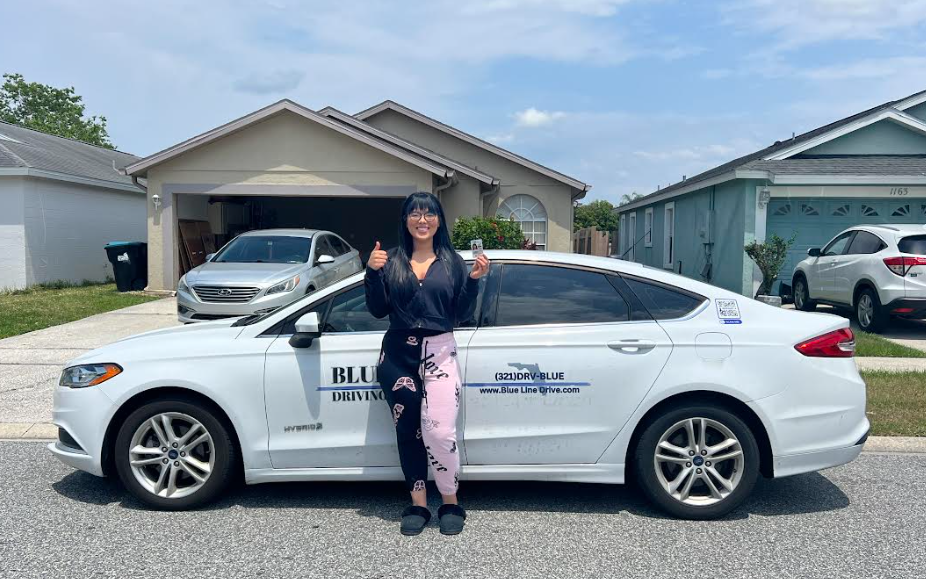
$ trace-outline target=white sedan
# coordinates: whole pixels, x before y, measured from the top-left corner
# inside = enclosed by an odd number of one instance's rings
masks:
[[[723,516],[749,496],[758,475],[782,477],[844,464],[858,457],[869,430],[864,384],[853,361],[854,337],[842,317],[778,309],[671,273],[609,258],[531,251],[486,251],[494,266],[483,280],[475,314],[455,330],[465,387],[457,427],[463,480],[546,480],[621,484],[630,472],[650,499],[673,516],[703,519]],[[99,476],[115,474],[142,502],[159,509],[188,509],[213,500],[239,474],[248,483],[323,480],[402,480],[392,419],[376,379],[377,358],[387,320],[373,318],[366,309],[361,274],[356,274],[269,314],[154,331],[120,341],[80,356],[64,370],[54,397],[54,421],[61,435],[49,448],[64,463]]]

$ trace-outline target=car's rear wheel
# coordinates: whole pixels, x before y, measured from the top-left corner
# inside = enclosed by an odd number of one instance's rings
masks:
[[[747,425],[734,414],[722,408],[698,405],[671,408],[652,420],[639,438],[634,454],[634,470],[640,487],[652,502],[670,515],[688,519],[715,519],[728,514],[747,498],[755,484],[759,469],[759,452],[755,437]]]
[[[227,486],[232,479],[237,460],[237,450],[228,429],[214,413],[200,405],[181,399],[162,399],[144,405],[130,414],[121,425],[116,439],[114,451],[116,470],[124,486],[137,498],[150,507],[165,510],[182,510],[198,507],[215,499]]]
[[[794,303],[796,309],[803,311],[814,311],[816,304],[810,297],[807,281],[803,276],[797,276],[794,281],[793,285]]]
[[[877,294],[872,288],[866,287],[859,292],[856,298],[855,308],[855,316],[860,329],[867,332],[880,332],[886,324],[888,316],[881,304]]]

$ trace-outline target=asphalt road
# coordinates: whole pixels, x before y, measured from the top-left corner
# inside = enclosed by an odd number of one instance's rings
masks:
[[[0,442],[0,577],[374,577],[536,577],[546,579],[557,577],[926,577],[926,455],[864,454],[856,462],[836,469],[774,481],[761,481],[752,499],[725,521],[693,522],[662,518],[633,488],[585,484],[503,482],[462,484],[461,498],[469,513],[465,533],[452,538],[439,535],[435,518],[422,536],[404,537],[398,533],[398,518],[406,496],[399,483],[317,483],[265,485],[235,489],[222,503],[198,512],[164,513],[145,511],[112,480],[99,479],[58,464],[39,443]]]

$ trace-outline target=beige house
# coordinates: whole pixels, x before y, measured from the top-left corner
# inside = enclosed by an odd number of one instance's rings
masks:
[[[377,239],[387,248],[397,243],[399,209],[403,199],[414,191],[427,191],[439,195],[450,223],[460,216],[513,216],[540,249],[569,252],[572,248],[573,203],[584,196],[590,186],[390,101],[351,116],[330,107],[316,112],[286,99],[136,162],[125,169],[130,177],[147,179],[148,213],[149,290],[173,290],[179,277],[178,220],[207,220],[221,242],[247,230],[277,227],[321,228],[337,232],[366,256]]]

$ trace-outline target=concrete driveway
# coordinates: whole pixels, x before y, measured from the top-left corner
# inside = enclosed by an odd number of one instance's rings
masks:
[[[891,320],[888,326],[880,335],[893,342],[919,350],[926,351],[926,320],[907,320],[895,318]],[[817,311],[837,315],[844,317],[849,317],[849,312],[845,310],[839,310],[830,306],[818,305]],[[852,320],[852,327],[854,331],[858,329],[856,322]],[[789,304],[782,307],[793,309],[793,304]]]
[[[53,390],[66,363],[85,352],[135,334],[179,324],[177,320],[175,298],[166,298],[93,316],[80,320],[0,340],[0,423],[47,423],[51,421],[52,398]]]

